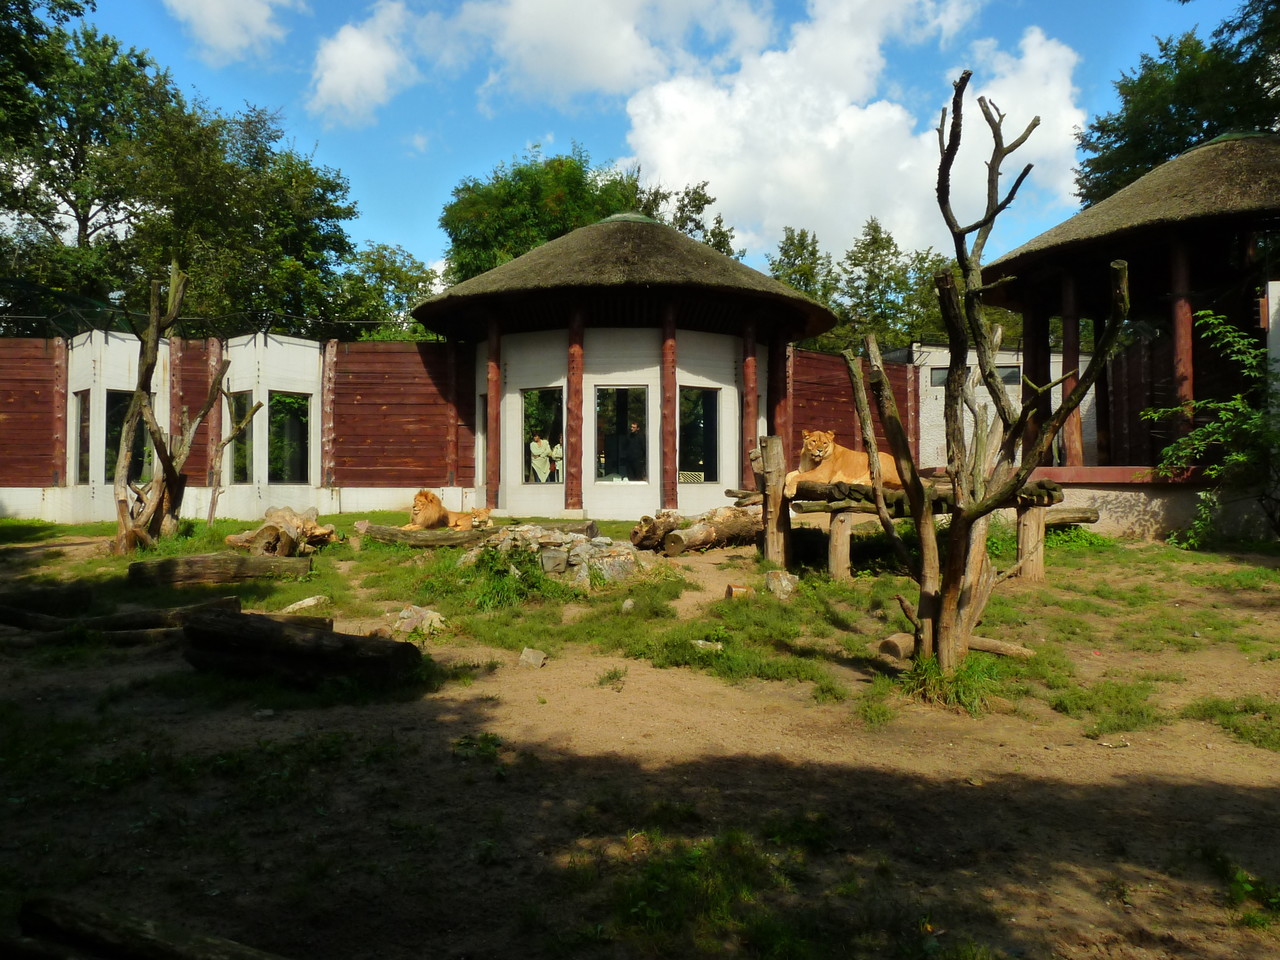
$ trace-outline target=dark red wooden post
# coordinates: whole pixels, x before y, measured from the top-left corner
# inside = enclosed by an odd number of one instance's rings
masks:
[[[214,458],[222,437],[223,429],[223,400],[220,396],[210,409],[206,419],[207,427],[205,437],[206,486],[212,487],[218,485],[221,478],[214,476],[213,471]],[[211,383],[221,365],[224,354],[222,341],[216,338],[207,338],[207,382]],[[219,390],[226,391],[227,385],[224,378]]]
[[[488,352],[486,368],[487,395],[486,450],[486,508],[493,509],[498,506],[498,497],[501,474],[500,465],[501,438],[500,434],[502,387],[501,362],[501,330],[497,317],[490,317],[488,324]]]
[[[580,307],[574,309],[570,317],[568,335],[566,416],[563,444],[565,477],[565,508],[569,510],[581,510],[583,506],[583,472],[584,450],[583,425],[584,317]]]
[[[445,352],[446,369],[445,373],[446,431],[445,460],[445,484],[451,487],[457,485],[457,479],[459,455],[459,397],[458,352],[456,342],[451,340],[446,343]]]
[[[740,485],[742,489],[755,490],[755,475],[749,454],[758,447],[758,380],[757,357],[757,331],[755,317],[749,317],[745,323],[742,336],[742,417],[741,430],[742,446],[740,462]]]
[[[51,343],[53,358],[53,421],[51,486],[62,486],[67,484],[68,430],[67,406],[68,402],[68,362],[67,341],[62,338],[54,338]]]
[[[781,459],[783,467],[788,470],[793,466],[790,454],[792,445],[791,400],[789,387],[791,354],[785,335],[780,331],[773,331],[769,345],[768,402],[771,413],[772,433],[782,439]]]
[[[1190,295],[1191,282],[1189,253],[1185,241],[1175,239],[1171,251],[1171,285],[1173,297],[1173,373],[1178,403],[1186,412],[1180,427],[1184,433],[1191,428],[1192,405],[1194,401],[1193,330],[1193,317]]]
[[[677,376],[676,316],[674,305],[668,304],[663,313],[662,326],[661,413],[661,501],[663,509],[678,509],[678,456],[677,451],[679,410]]]
[[[183,357],[185,341],[177,337],[168,340],[169,346],[168,356],[169,366],[169,406],[168,427],[171,438],[179,433],[181,420],[180,415],[182,404]]]
[[[1063,327],[1062,372],[1064,379],[1062,385],[1062,396],[1064,401],[1078,383],[1080,360],[1080,323],[1074,275],[1068,272],[1062,277],[1062,297],[1061,312]],[[1066,466],[1084,466],[1082,422],[1080,412],[1078,408],[1067,417],[1062,432]]]

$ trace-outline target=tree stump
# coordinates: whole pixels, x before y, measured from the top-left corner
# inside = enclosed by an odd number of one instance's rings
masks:
[[[849,511],[831,513],[828,541],[828,570],[833,579],[842,580],[852,579],[851,560],[851,539],[854,522],[854,514]]]
[[[248,550],[251,556],[307,556],[322,546],[332,542],[337,538],[333,525],[318,525],[318,509],[313,507],[300,514],[288,507],[278,508],[273,507],[266,512],[264,522],[255,530],[239,534],[228,535],[224,540],[228,545]]]
[[[1021,565],[1017,576],[1032,582],[1045,582],[1044,544],[1046,507],[1042,506],[1023,506],[1020,501],[1017,511],[1017,555]]]
[[[659,511],[656,516],[643,516],[630,533],[630,542],[639,549],[658,550],[662,549],[665,536],[679,527],[685,520],[678,511],[672,510]]]
[[[385,686],[410,679],[417,671],[423,655],[414,644],[375,636],[359,636],[252,614],[212,614],[189,619],[184,625],[183,657],[197,669],[244,677],[270,676],[297,686],[312,687],[329,677],[351,677]]]
[[[764,535],[764,554],[766,559],[786,568],[789,558],[790,515],[785,506],[783,494],[786,472],[785,452],[782,437],[768,436],[761,439],[762,458],[764,467],[764,494],[763,513]]]

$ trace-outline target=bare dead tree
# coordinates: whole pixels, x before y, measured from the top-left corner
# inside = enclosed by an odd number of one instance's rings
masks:
[[[998,215],[1009,206],[1032,167],[1028,163],[1001,197],[1000,167],[1025,142],[1040,121],[1035,117],[1012,143],[1004,142],[1004,114],[983,96],[977,100],[992,138],[984,213],[976,222],[961,224],[951,204],[952,169],[961,143],[963,98],[972,73],[965,71],[955,83],[950,112],[944,109],[937,129],[940,153],[937,187],[938,204],[953,240],[961,280],[959,286],[952,272],[939,273],[935,280],[949,343],[949,364],[945,387],[946,486],[921,476],[912,454],[875,338],[867,337],[868,379],[897,462],[920,539],[920,557],[910,570],[920,589],[916,603],[901,595],[898,602],[915,629],[915,657],[934,656],[948,675],[961,663],[995,586],[1018,572],[1018,567],[996,571],[985,548],[991,513],[1014,503],[1070,413],[1078,407],[1115,348],[1128,309],[1127,264],[1112,263],[1112,310],[1108,323],[1075,387],[1043,421],[1033,416],[1047,394],[1062,381],[1032,386],[1035,396],[1020,407],[1009,396],[994,363],[1003,331],[985,317],[982,253]],[[909,554],[885,507],[868,402],[859,364],[846,352],[863,426],[881,523],[900,557]],[[935,520],[935,503],[949,491],[945,525]],[[977,368],[969,371],[970,351],[976,354]]]
[[[210,468],[210,473],[213,479],[209,508],[205,525],[212,525],[216,517],[217,505],[222,491],[221,470],[224,453],[227,446],[246,431],[255,414],[263,407],[262,401],[257,401],[241,420],[234,424],[230,432],[219,443],[215,450]],[[220,394],[227,400],[229,410],[233,409],[231,396],[223,389]]]
[[[186,478],[182,471],[191,452],[199,426],[222,395],[222,384],[231,361],[223,361],[213,375],[207,396],[196,415],[192,418],[185,407],[180,411],[179,428],[172,437],[167,434],[156,419],[151,399],[151,388],[161,342],[171,330],[178,317],[185,294],[187,276],[175,268],[171,271],[166,312],[160,312],[161,282],[152,281],[150,311],[145,329],[133,329],[139,340],[139,363],[135,389],[125,416],[116,463],[114,494],[117,510],[117,534],[112,549],[117,553],[131,553],[141,545],[151,545],[159,537],[171,535],[178,530],[178,516],[185,491]],[[137,431],[144,425],[150,437],[158,465],[151,478],[141,485],[131,483],[129,476]],[[239,429],[248,424],[246,417]]]

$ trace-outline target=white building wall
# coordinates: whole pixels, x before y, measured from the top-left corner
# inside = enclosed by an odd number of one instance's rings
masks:
[[[937,368],[947,368],[949,357],[945,346],[923,345],[916,348],[914,355],[918,369],[920,458],[922,466],[945,466],[946,460],[945,419],[945,386],[932,386],[931,371]],[[1097,465],[1096,395],[1091,389],[1080,408],[1085,466]],[[1022,366],[1022,351],[1001,350],[995,360],[997,366]],[[1056,380],[1062,375],[1062,354],[1053,353],[1050,362],[1051,377]],[[984,387],[979,386],[977,392],[981,406],[986,408],[989,417],[995,415]],[[1021,405],[1021,383],[1007,386],[1009,395],[1017,407]],[[1050,392],[1055,409],[1061,402],[1062,391],[1060,385]],[[971,436],[972,420],[966,413],[966,434]],[[1080,362],[1081,373],[1089,361],[1088,355],[1082,355]],[[975,352],[970,358],[971,367],[976,366],[977,360]]]

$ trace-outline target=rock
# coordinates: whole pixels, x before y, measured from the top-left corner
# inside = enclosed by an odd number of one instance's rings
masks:
[[[638,565],[633,552],[623,552],[592,558],[587,562],[590,569],[597,572],[607,583],[628,578],[636,573]]]
[[[414,605],[409,605],[399,612],[397,621],[393,628],[394,632],[401,633],[411,633],[416,630],[429,635],[440,632],[447,626],[447,622],[443,616],[434,610]]]
[[[786,602],[793,596],[798,586],[799,577],[782,570],[770,570],[765,575],[765,586],[778,600]]]
[[[693,643],[697,648],[718,651],[723,651],[723,643],[703,640],[694,640]]]
[[[621,608],[623,612],[631,612],[635,607],[635,602],[633,598],[627,598],[622,602]]]
[[[542,550],[540,554],[541,565],[544,572],[550,574],[561,574],[567,572],[569,564],[569,555],[568,551],[559,547],[550,547]]]
[[[519,663],[524,666],[528,666],[536,668],[540,668],[546,663],[546,653],[532,648],[525,647],[522,652],[519,659]]]
[[[311,608],[324,605],[331,603],[331,599],[327,596],[317,595],[300,600],[282,609],[280,612],[284,614],[293,614]]]

